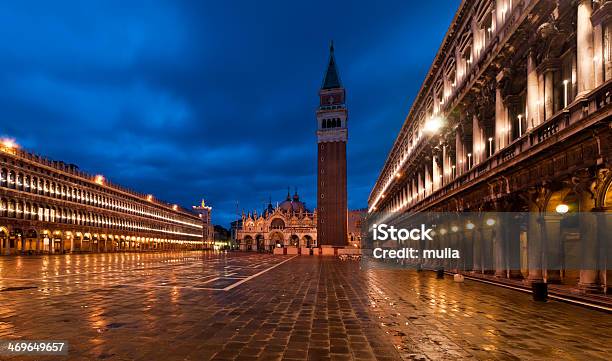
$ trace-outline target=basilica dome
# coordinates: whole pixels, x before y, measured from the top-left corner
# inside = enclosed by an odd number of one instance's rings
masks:
[[[304,202],[299,201],[299,196],[296,189],[296,191],[292,198],[288,191],[287,198],[283,202],[279,204],[279,208],[283,211],[288,212],[292,211],[297,213],[302,212],[310,212],[306,207]]]

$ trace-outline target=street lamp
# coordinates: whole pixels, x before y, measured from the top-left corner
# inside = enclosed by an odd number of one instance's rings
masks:
[[[105,179],[104,176],[100,175],[96,175],[95,178],[95,183],[101,185],[103,184]]]
[[[566,214],[569,210],[569,206],[566,204],[558,204],[555,209],[557,213],[562,214]]]
[[[468,158],[468,169],[471,169],[471,160],[472,154],[470,153],[467,154]]]
[[[493,156],[492,155],[492,151],[493,149],[492,146],[492,142],[493,138],[491,137],[488,138],[489,144],[489,157]]]
[[[439,131],[439,130],[443,125],[443,121],[440,117],[436,116],[431,118],[425,123],[423,130],[426,132],[431,133],[435,133]]]

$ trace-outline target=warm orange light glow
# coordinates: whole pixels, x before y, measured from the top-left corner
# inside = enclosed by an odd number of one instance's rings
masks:
[[[95,178],[95,183],[99,184],[100,185],[104,184],[105,179],[104,176],[100,175],[96,175]]]
[[[176,211],[178,208],[179,207],[175,204],[176,205],[173,205],[172,209]]]
[[[20,147],[19,146],[13,138],[3,137],[5,138],[0,138],[0,143],[2,146],[4,148],[8,150],[16,149]]]
[[[153,197],[150,193],[149,196],[148,194],[146,198],[147,200],[148,201],[152,201],[153,199]]]

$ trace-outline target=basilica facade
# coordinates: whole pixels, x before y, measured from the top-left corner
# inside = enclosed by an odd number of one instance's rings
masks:
[[[275,248],[281,248],[289,246],[303,248],[317,248],[317,216],[316,211],[307,210],[305,203],[301,201],[296,190],[293,196],[288,192],[285,200],[279,203],[274,207],[270,201],[265,209],[260,212],[255,211],[244,214],[237,223],[233,236],[240,250],[245,251],[271,252]]]

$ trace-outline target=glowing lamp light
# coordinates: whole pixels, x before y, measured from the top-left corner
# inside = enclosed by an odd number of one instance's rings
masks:
[[[475,228],[475,226],[472,222],[468,222],[466,225],[466,228],[469,230],[471,230]]]
[[[565,204],[558,204],[555,209],[557,213],[562,214],[564,214],[568,212],[569,210],[569,206]]]
[[[452,226],[451,229],[452,232],[456,232],[460,229],[456,226]]]
[[[442,228],[440,231],[441,234],[444,235],[448,232],[447,231],[445,228]]]
[[[178,207],[176,204],[172,206],[172,209],[176,211],[178,208]]]
[[[432,117],[425,123],[423,131],[430,133],[436,133],[443,126],[443,122],[441,118],[439,117]]]
[[[100,175],[96,175],[95,178],[95,183],[101,185],[103,184],[105,180],[104,176]]]
[[[151,202],[153,199],[153,197],[150,193],[149,196],[148,194],[146,198],[147,200],[147,201]]]
[[[491,226],[495,225],[496,221],[492,218],[490,218],[486,220],[486,224],[489,226]]]
[[[0,141],[3,147],[10,148],[17,148],[18,146],[14,139],[10,138],[1,138]]]

